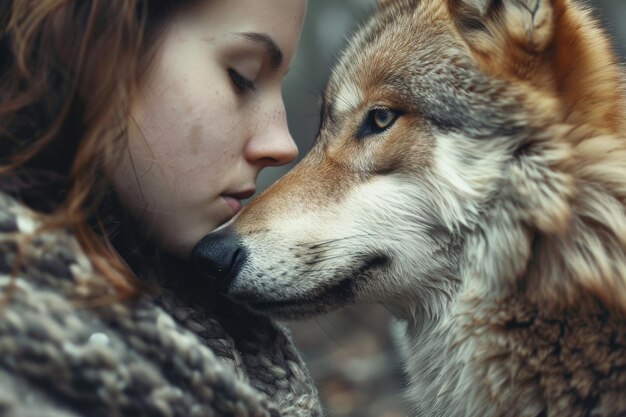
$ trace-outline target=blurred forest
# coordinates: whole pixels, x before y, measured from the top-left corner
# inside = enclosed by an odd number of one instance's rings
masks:
[[[401,396],[402,376],[396,353],[392,347],[389,324],[392,319],[385,310],[377,306],[360,306],[349,308],[314,320],[287,324],[293,331],[295,341],[301,350],[318,385],[321,397],[327,409],[327,415],[333,417],[395,417],[407,415]],[[308,10],[299,50],[295,57],[283,90],[291,132],[300,149],[300,158],[309,150],[315,137],[319,119],[319,98],[329,72],[347,38],[357,25],[365,19],[374,6],[375,0],[310,0],[308,4]],[[622,61],[626,63],[626,0],[588,0],[587,4],[592,7],[611,35],[616,49]],[[259,181],[261,189],[272,183],[292,166],[268,169],[263,172]]]

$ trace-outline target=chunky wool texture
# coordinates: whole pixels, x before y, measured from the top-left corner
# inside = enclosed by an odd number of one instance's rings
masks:
[[[0,415],[9,417],[46,416],[62,417],[77,416],[168,416],[239,417],[322,416],[316,390],[302,361],[283,328],[266,318],[254,315],[214,296],[202,297],[171,288],[127,302],[114,301],[114,289],[97,274],[75,239],[67,230],[38,230],[41,220],[38,215],[5,195],[0,194],[0,378]]]

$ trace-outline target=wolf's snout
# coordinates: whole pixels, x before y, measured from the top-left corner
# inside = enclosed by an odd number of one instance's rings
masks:
[[[237,235],[226,228],[225,229],[209,234],[199,241],[193,249],[191,257],[195,268],[202,275],[214,279],[222,292],[227,292],[231,283],[236,276],[243,265],[247,257],[245,249]]]

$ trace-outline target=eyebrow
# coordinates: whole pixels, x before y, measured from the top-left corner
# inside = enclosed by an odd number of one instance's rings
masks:
[[[274,40],[268,35],[263,33],[251,32],[246,32],[244,33],[239,33],[238,35],[250,41],[262,44],[265,48],[269,57],[271,66],[275,70],[279,68],[282,64],[284,59],[283,53]]]

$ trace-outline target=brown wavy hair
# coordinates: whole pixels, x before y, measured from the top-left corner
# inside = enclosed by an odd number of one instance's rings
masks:
[[[137,89],[138,81],[147,69],[158,48],[159,40],[171,16],[190,0],[3,0],[0,4],[0,190],[13,195],[35,210],[46,213],[46,227],[70,227],[98,272],[114,285],[121,297],[132,296],[136,291],[132,272],[113,247],[103,224],[102,203],[112,187],[105,181],[104,166],[118,160],[126,145],[126,130],[130,100]]]

